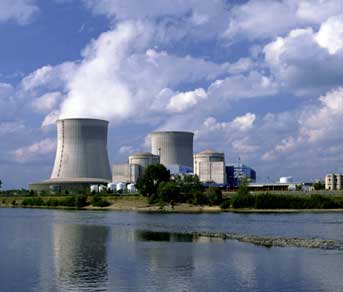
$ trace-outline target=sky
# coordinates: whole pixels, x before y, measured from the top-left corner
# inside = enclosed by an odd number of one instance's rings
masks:
[[[195,132],[194,152],[209,149],[225,152],[227,163],[242,162],[256,169],[258,181],[275,180],[282,176],[293,176],[296,181],[313,181],[333,172],[343,172],[343,1],[337,0],[127,0],[0,0],[0,176],[4,189],[27,188],[29,183],[50,178],[56,149],[56,118],[97,118],[109,120],[108,150],[111,163],[125,162],[130,153],[149,149],[148,133],[155,130],[182,130]]]

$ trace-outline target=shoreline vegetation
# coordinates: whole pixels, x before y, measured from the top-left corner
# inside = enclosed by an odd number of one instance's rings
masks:
[[[246,204],[246,198],[241,206],[232,206],[233,198],[238,194],[233,194],[224,197],[225,204],[218,205],[212,204],[174,203],[160,203],[150,204],[149,199],[141,195],[112,195],[114,194],[84,195],[23,195],[0,196],[0,207],[33,208],[66,209],[89,210],[126,211],[172,213],[211,213],[226,212],[249,213],[285,213],[308,212],[343,212],[343,195],[318,195],[314,194],[310,195],[276,194],[260,193],[262,194],[252,194],[248,200],[251,204]],[[261,201],[265,202],[262,205]]]
[[[138,193],[134,195],[129,193],[125,194],[122,190],[114,193],[104,188],[100,193],[92,192],[88,190],[64,190],[61,195],[46,191],[36,192],[27,190],[8,192],[6,197],[4,192],[0,193],[0,207],[23,207],[56,208],[67,208],[97,210],[129,210],[149,212],[219,212],[223,211],[242,212],[287,212],[314,211],[325,211],[330,210],[343,211],[343,194],[333,194],[305,193],[301,194],[283,193],[251,193],[249,189],[249,181],[243,178],[237,192],[224,192],[220,189],[215,187],[204,188],[197,176],[180,176],[172,177],[167,169],[162,164],[154,164],[148,166],[138,180],[136,185]]]

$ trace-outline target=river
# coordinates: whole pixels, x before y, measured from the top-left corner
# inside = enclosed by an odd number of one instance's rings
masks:
[[[201,237],[196,239],[182,232],[230,232],[253,235],[343,240],[343,213],[248,214],[227,213],[209,214],[172,214],[96,211],[75,211],[9,208],[0,210],[0,292],[53,291],[233,291],[312,291],[322,291],[339,292],[343,291],[343,251],[277,247],[268,248],[235,241]]]

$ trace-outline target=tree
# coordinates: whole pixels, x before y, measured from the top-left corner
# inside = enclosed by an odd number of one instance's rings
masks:
[[[239,187],[237,195],[241,197],[247,196],[250,195],[249,188],[249,183],[248,178],[244,177],[241,181]]]
[[[166,182],[170,180],[170,172],[161,164],[152,164],[154,165],[149,165],[144,171],[143,175],[138,179],[136,186],[139,192],[144,196],[149,196],[147,197],[156,196],[158,187],[161,182]]]
[[[321,190],[325,189],[325,183],[321,181],[318,180],[318,181],[313,184],[315,185],[313,185],[315,190]]]
[[[177,201],[177,198],[180,192],[180,190],[176,183],[172,181],[167,181],[169,182],[161,182],[158,187],[157,191],[157,195],[160,202],[164,202],[168,203]]]
[[[175,181],[176,183],[180,188],[183,194],[184,193],[192,193],[202,191],[202,186],[198,176],[196,175],[191,175],[179,176],[179,175],[175,177]]]
[[[206,195],[208,199],[209,204],[212,205],[217,205],[221,204],[223,199],[221,190],[219,188],[213,187],[209,187],[206,191]]]

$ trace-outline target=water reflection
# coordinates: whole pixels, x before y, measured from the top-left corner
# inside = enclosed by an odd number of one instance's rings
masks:
[[[90,291],[96,290],[97,291],[105,290],[108,277],[107,270],[107,242],[109,234],[109,228],[104,226],[70,225],[63,225],[55,224],[53,232],[54,240],[54,255],[56,276],[62,284],[65,291],[76,289],[76,287],[86,287]]]
[[[312,292],[343,292],[343,281],[340,275],[343,268],[343,252],[328,251],[293,248],[266,248],[238,242],[204,237],[195,237],[189,234],[180,233],[179,228],[165,226],[163,232],[152,232],[131,213],[114,213],[122,217],[122,221],[130,224],[118,224],[111,213],[100,213],[51,211],[15,209],[11,210],[0,210],[0,275],[0,292],[24,291],[22,292],[109,291],[161,291],[165,292],[184,291],[223,291],[272,292],[276,291],[289,292],[293,291]],[[161,224],[161,219],[155,217],[149,218],[153,224]],[[172,219],[181,222],[184,217],[176,215]],[[208,217],[209,222],[214,225],[212,221],[214,217]]]
[[[187,233],[165,232],[158,232],[142,230],[135,230],[134,233],[134,240],[139,241],[150,241],[173,242],[204,242],[202,243],[209,242],[220,242],[224,240],[220,238],[219,238],[204,236],[195,236],[191,234]]]

